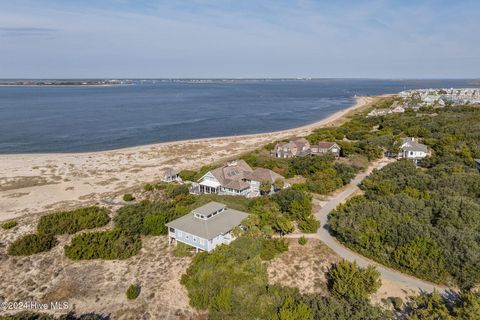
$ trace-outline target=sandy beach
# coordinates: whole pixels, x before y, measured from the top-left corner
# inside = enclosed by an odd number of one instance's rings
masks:
[[[375,99],[371,97],[357,97],[355,105],[309,125],[293,129],[275,132],[248,135],[212,138],[163,143],[99,152],[73,153],[25,154],[0,155],[0,221],[53,210],[65,209],[98,202],[119,200],[120,195],[145,183],[159,181],[163,167],[173,167],[180,169],[196,169],[203,165],[236,157],[273,141],[295,136],[305,136],[317,128],[335,125],[342,122],[348,115],[368,106]]]

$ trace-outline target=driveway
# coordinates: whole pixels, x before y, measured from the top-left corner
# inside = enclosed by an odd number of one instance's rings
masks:
[[[349,249],[336,240],[329,232],[328,218],[328,214],[340,204],[344,202],[358,191],[360,182],[375,169],[379,169],[391,162],[391,160],[383,159],[372,164],[366,171],[359,174],[340,192],[330,197],[325,204],[321,208],[318,201],[314,199],[314,214],[321,224],[316,234],[305,234],[306,237],[319,239],[323,242],[342,258],[349,261],[356,261],[358,265],[365,267],[369,265],[374,265],[381,274],[382,278],[395,282],[401,283],[424,291],[431,292],[435,289],[442,293],[450,289],[444,286],[434,284],[402,273],[384,266],[365,257]],[[298,237],[302,235],[291,235],[291,237]]]

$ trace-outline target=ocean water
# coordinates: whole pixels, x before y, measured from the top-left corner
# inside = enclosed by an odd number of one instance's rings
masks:
[[[30,86],[0,87],[0,154],[59,152],[81,152],[106,150],[162,142],[199,138],[259,133],[293,128],[315,122],[352,105],[355,95],[374,95],[399,92],[405,89],[443,87],[474,87],[470,80],[378,80],[326,79],[322,80],[286,80],[230,82],[189,83],[152,81],[135,81],[134,85],[100,87],[74,86]]]

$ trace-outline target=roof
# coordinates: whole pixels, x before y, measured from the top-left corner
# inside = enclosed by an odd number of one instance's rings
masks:
[[[248,215],[248,213],[231,209],[227,209],[222,212],[206,220],[196,218],[192,212],[166,224],[166,226],[174,228],[208,240],[212,239],[219,235],[229,232],[235,227],[241,224],[241,223]]]
[[[222,186],[226,186],[232,180],[241,180],[246,172],[250,172],[254,170],[243,160],[239,160],[234,164],[228,164],[218,168],[211,170],[210,173],[219,181]]]
[[[258,168],[253,171],[254,172],[248,173],[246,174],[245,178],[250,180],[259,181],[267,181],[271,183],[273,183],[278,179],[284,179],[284,177],[280,175],[269,169],[263,168]]]
[[[213,202],[213,201],[204,205],[193,210],[191,211],[202,215],[207,215],[218,211],[227,207],[223,204],[218,202]]]
[[[295,147],[300,150],[303,149],[304,146],[309,146],[309,142],[307,139],[303,138],[297,138],[286,142],[282,142],[277,144],[276,148],[282,148],[287,147],[288,151],[289,150]]]
[[[225,185],[223,187],[236,190],[243,190],[249,188],[250,186],[248,183],[242,180],[231,180]]]
[[[403,138],[402,140],[402,144],[401,148],[406,151],[421,151],[427,153],[428,151],[428,149],[426,145],[416,142],[414,138],[413,138],[407,137],[409,138]]]
[[[164,176],[175,176],[179,174],[179,171],[171,167],[166,167],[168,168],[163,169],[163,172]]]
[[[321,141],[315,144],[317,145],[317,146],[322,149],[329,149],[335,146],[336,145],[338,145],[334,142],[329,142]]]

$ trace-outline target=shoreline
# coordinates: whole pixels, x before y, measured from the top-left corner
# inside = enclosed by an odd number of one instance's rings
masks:
[[[237,135],[217,136],[202,138],[198,138],[152,143],[134,146],[120,148],[95,151],[63,152],[52,152],[12,153],[0,154],[0,161],[2,157],[21,156],[72,155],[76,154],[81,155],[91,154],[92,155],[104,153],[119,152],[126,152],[133,151],[145,148],[157,147],[173,145],[183,143],[197,143],[227,139],[245,139],[266,135],[275,135],[273,134],[284,135],[289,133],[296,134],[307,134],[316,129],[327,126],[333,126],[335,122],[340,120],[349,114],[360,109],[370,103],[374,98],[391,96],[393,94],[384,94],[386,95],[372,96],[360,96],[354,97],[355,103],[351,106],[345,109],[336,112],[323,119],[298,127],[288,129],[258,133],[245,134]]]
[[[358,112],[367,107],[381,95],[373,97],[356,97],[356,103],[325,118],[310,124],[296,128],[272,132],[234,136],[195,139],[158,143],[112,150],[78,153],[0,154],[0,222],[16,218],[35,219],[40,213],[68,209],[108,201],[118,201],[123,193],[134,191],[144,183],[159,182],[163,168],[170,167],[178,169],[197,169],[206,164],[219,163],[252,151],[274,141],[286,139],[296,136],[304,136],[319,128],[337,125],[345,121],[347,117]]]

